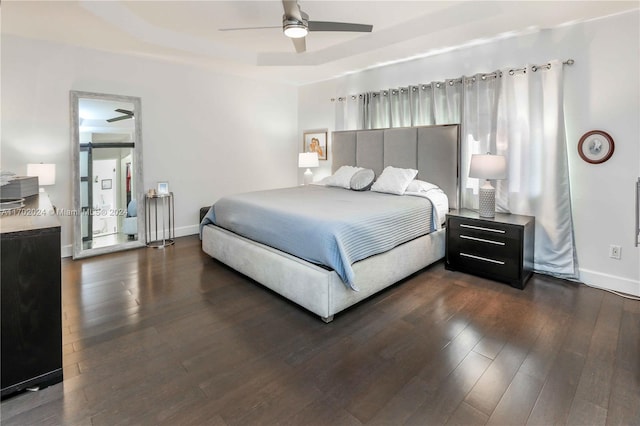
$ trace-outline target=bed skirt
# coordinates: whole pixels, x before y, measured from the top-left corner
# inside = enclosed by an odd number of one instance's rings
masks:
[[[356,286],[361,290],[356,292],[348,288],[334,271],[323,268],[275,249],[240,236],[214,225],[208,225],[203,228],[202,239],[202,248],[205,253],[258,282],[297,304],[318,315],[326,322],[333,320],[333,315],[437,261],[443,258],[445,253],[445,230],[443,229],[405,243],[387,252],[376,255],[355,263],[353,267]]]

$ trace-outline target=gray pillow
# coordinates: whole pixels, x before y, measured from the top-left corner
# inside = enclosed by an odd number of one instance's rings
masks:
[[[372,185],[375,178],[375,174],[373,170],[369,169],[362,169],[355,173],[352,177],[350,181],[350,189],[357,191],[364,191],[369,190]]]

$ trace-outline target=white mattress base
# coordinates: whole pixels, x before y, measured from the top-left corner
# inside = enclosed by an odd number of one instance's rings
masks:
[[[337,313],[444,257],[445,249],[445,233],[443,229],[413,240],[384,253],[367,258],[354,264],[355,284],[359,291],[354,291],[348,288],[334,271],[325,269],[296,257],[248,239],[213,225],[208,225],[203,228],[202,245],[203,251],[218,260],[328,321]]]

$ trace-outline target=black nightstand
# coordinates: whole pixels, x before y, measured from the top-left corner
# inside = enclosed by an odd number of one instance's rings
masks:
[[[466,210],[450,211],[446,218],[446,269],[459,271],[481,276],[507,283],[516,288],[523,289],[533,270],[535,217],[529,216],[496,213],[495,218],[482,218],[477,212]]]

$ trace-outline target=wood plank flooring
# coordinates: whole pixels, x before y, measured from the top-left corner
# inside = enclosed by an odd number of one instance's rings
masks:
[[[484,279],[445,270],[442,261],[339,315],[329,324],[203,254],[197,237],[184,237],[165,250],[141,249],[77,261],[63,260],[64,382],[40,391],[18,395],[0,404],[2,425],[148,425],[405,425],[548,425],[640,425],[640,303],[577,284],[535,274],[524,291]]]

